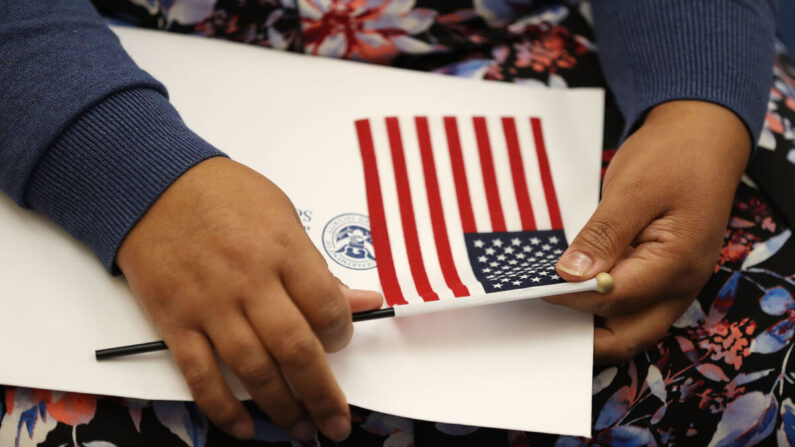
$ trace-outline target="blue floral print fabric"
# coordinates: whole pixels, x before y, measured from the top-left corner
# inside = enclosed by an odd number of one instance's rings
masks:
[[[339,445],[321,437],[306,445],[290,439],[250,402],[246,402],[256,420],[256,441],[237,442],[209,423],[195,404],[188,402],[148,401],[5,386],[0,386],[0,446],[217,446],[252,445],[272,446],[333,445],[400,447],[433,446],[708,446],[795,445],[795,370],[792,357],[795,320],[795,240],[792,236],[795,173],[795,69],[779,46],[766,122],[749,177],[738,188],[717,266],[697,300],[657,345],[624,364],[594,368],[592,438],[584,438],[461,426],[409,419],[352,407],[353,431],[349,439]],[[358,60],[467,77],[545,87],[606,86],[598,65],[587,3],[494,0],[94,0],[97,9],[110,17],[140,26],[221,38],[289,51]],[[621,116],[608,94],[605,125],[604,168],[614,154],[623,123]]]

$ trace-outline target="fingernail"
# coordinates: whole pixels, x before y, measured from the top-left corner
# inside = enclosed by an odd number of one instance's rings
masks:
[[[241,440],[253,438],[254,434],[254,430],[253,423],[249,421],[240,421],[233,426],[231,430],[233,436]]]
[[[316,439],[317,431],[315,427],[311,422],[307,421],[302,421],[292,426],[290,430],[291,435],[295,438],[302,441],[310,441]]]
[[[326,420],[322,424],[321,430],[331,439],[335,441],[341,441],[345,439],[349,436],[351,429],[348,419],[342,416],[337,416]]]
[[[586,254],[580,251],[573,251],[571,252],[567,252],[559,259],[558,268],[562,271],[575,276],[584,276],[593,263],[592,259]]]

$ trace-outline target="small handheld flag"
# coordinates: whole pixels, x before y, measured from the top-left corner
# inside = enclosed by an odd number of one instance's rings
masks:
[[[393,317],[397,318],[428,313],[472,307],[477,306],[537,298],[562,294],[590,291],[596,291],[603,294],[611,291],[613,287],[613,278],[607,273],[599,273],[594,279],[575,283],[567,283],[569,287],[561,288],[545,288],[542,293],[536,288],[510,290],[501,292],[496,292],[485,295],[463,297],[455,300],[443,300],[425,303],[408,304],[369,311],[354,313],[353,318],[354,322]],[[163,341],[157,341],[132,345],[96,350],[95,354],[97,361],[120,357],[169,349]]]

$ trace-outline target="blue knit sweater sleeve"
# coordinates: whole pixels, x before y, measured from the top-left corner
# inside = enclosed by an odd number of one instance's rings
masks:
[[[188,129],[168,102],[164,87],[134,64],[87,0],[3,0],[0,4],[0,169],[0,188],[19,204],[40,211],[90,247],[106,268],[113,271],[116,252],[126,234],[157,198],[180,174],[204,159],[222,154]]]
[[[595,31],[602,67],[609,85],[626,120],[625,136],[638,127],[649,110],[658,104],[679,99],[698,99],[718,104],[731,110],[743,120],[755,144],[760,133],[766,111],[774,61],[775,29],[775,0],[591,0]]]

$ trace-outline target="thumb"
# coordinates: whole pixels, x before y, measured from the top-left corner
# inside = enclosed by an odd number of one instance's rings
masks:
[[[610,271],[613,266],[640,232],[653,218],[652,213],[644,212],[643,207],[636,204],[637,198],[630,199],[622,194],[606,194],[592,216],[558,261],[557,270],[560,276],[569,281],[580,281],[592,278],[598,273]]]
[[[356,289],[351,289],[343,282],[335,276],[335,277],[343,294],[346,297],[350,304],[352,313],[379,309],[383,302],[383,297],[379,292]]]
[[[356,289],[351,289],[347,288],[343,288],[343,294],[349,301],[352,312],[359,312],[379,309],[383,303],[383,299],[382,295],[376,292],[372,291]]]

